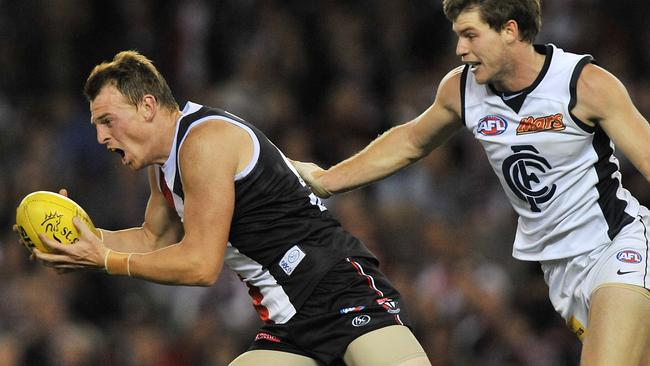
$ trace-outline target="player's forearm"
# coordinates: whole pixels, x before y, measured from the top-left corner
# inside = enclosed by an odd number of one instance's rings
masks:
[[[103,237],[103,242],[106,247],[117,251],[124,252],[144,253],[153,251],[170,245],[179,242],[183,236],[183,230],[180,222],[161,220],[156,220],[156,216],[151,216],[149,221],[144,223],[143,226],[115,231],[100,229]]]
[[[152,235],[148,234],[143,227],[139,227],[116,231],[112,231],[104,229],[100,229],[103,238],[103,242],[106,247],[116,251],[141,253],[149,252],[157,249],[156,240]]]
[[[106,262],[106,271],[112,275],[126,275],[162,284],[197,286],[209,286],[215,282],[220,272],[222,265],[222,260],[215,260],[224,256],[217,253],[209,253],[214,255],[190,249],[190,245],[184,245],[180,242],[152,252],[142,253],[108,252]]]
[[[318,179],[320,184],[331,193],[339,193],[348,191],[382,179],[419,160],[425,153],[422,149],[415,146],[411,143],[407,125],[400,125],[389,130],[376,139],[360,152],[325,171]]]

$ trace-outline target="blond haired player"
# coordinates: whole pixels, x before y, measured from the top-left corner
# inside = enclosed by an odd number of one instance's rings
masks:
[[[338,365],[375,366],[386,365],[417,366],[430,364],[421,346],[408,327],[408,319],[399,293],[379,270],[376,258],[359,240],[345,231],[307,187],[281,152],[252,124],[224,111],[189,102],[180,110],[165,80],[147,58],[132,50],[116,54],[113,60],[96,66],[88,78],[84,91],[90,103],[91,119],[97,131],[98,142],[121,155],[123,164],[134,170],[147,168],[151,192],[142,227],[116,231],[102,230],[103,240],[99,239],[77,220],[76,224],[82,231],[81,240],[74,245],[62,245],[42,237],[53,253],[33,252],[40,261],[61,270],[100,268],[113,275],[125,275],[165,284],[210,286],[216,279],[224,263],[237,273],[249,288],[253,304],[264,324],[257,333],[249,350],[233,361],[232,366],[299,366]]]
[[[417,118],[389,130],[356,155],[326,170],[309,163],[293,162],[299,172],[316,193],[322,197],[350,190],[381,179],[424,157],[460,129],[467,128],[482,145],[519,218],[513,253],[517,259],[541,262],[552,304],[583,341],[582,365],[650,365],[650,280],[648,266],[650,217],[648,211],[622,186],[618,163],[614,155],[614,142],[646,178],[650,179],[650,126],[633,104],[624,87],[612,74],[593,64],[591,56],[571,54],[551,45],[533,45],[541,23],[539,0],[443,0],[444,10],[458,37],[456,52],[466,66],[450,71],[440,84],[433,104]]]

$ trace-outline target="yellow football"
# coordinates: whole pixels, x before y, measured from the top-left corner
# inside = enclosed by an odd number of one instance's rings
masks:
[[[44,252],[49,252],[37,235],[41,233],[50,238],[64,244],[75,244],[79,239],[80,233],[73,223],[73,217],[78,216],[89,226],[92,232],[99,236],[98,232],[87,213],[74,201],[62,195],[53,192],[43,191],[38,191],[29,194],[23,198],[17,209],[16,220],[18,231],[24,245],[31,251],[36,248]]]

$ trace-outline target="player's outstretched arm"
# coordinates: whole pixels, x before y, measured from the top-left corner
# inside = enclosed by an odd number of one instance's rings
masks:
[[[457,68],[449,73],[442,81],[439,86],[435,101],[426,111],[412,121],[393,127],[381,135],[360,152],[325,171],[313,163],[293,162],[298,172],[317,195],[324,198],[332,194],[345,192],[371,183],[384,178],[412,164],[427,155],[461,128],[460,117],[460,76],[461,68]]]
[[[572,113],[581,119],[600,126],[614,143],[644,176],[650,183],[650,125],[634,105],[625,87],[615,76],[598,66],[590,64],[585,66],[578,80],[577,89],[577,104]]]

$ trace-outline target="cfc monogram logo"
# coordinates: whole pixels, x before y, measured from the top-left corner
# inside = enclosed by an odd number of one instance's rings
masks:
[[[556,186],[554,183],[551,187],[545,186],[540,186],[540,179],[535,172],[543,173],[552,168],[548,162],[544,157],[540,156],[538,151],[531,145],[512,146],[514,154],[504,160],[502,167],[503,174],[506,182],[514,194],[521,199],[528,202],[533,212],[542,212],[538,205],[547,202],[552,198],[556,190]]]

